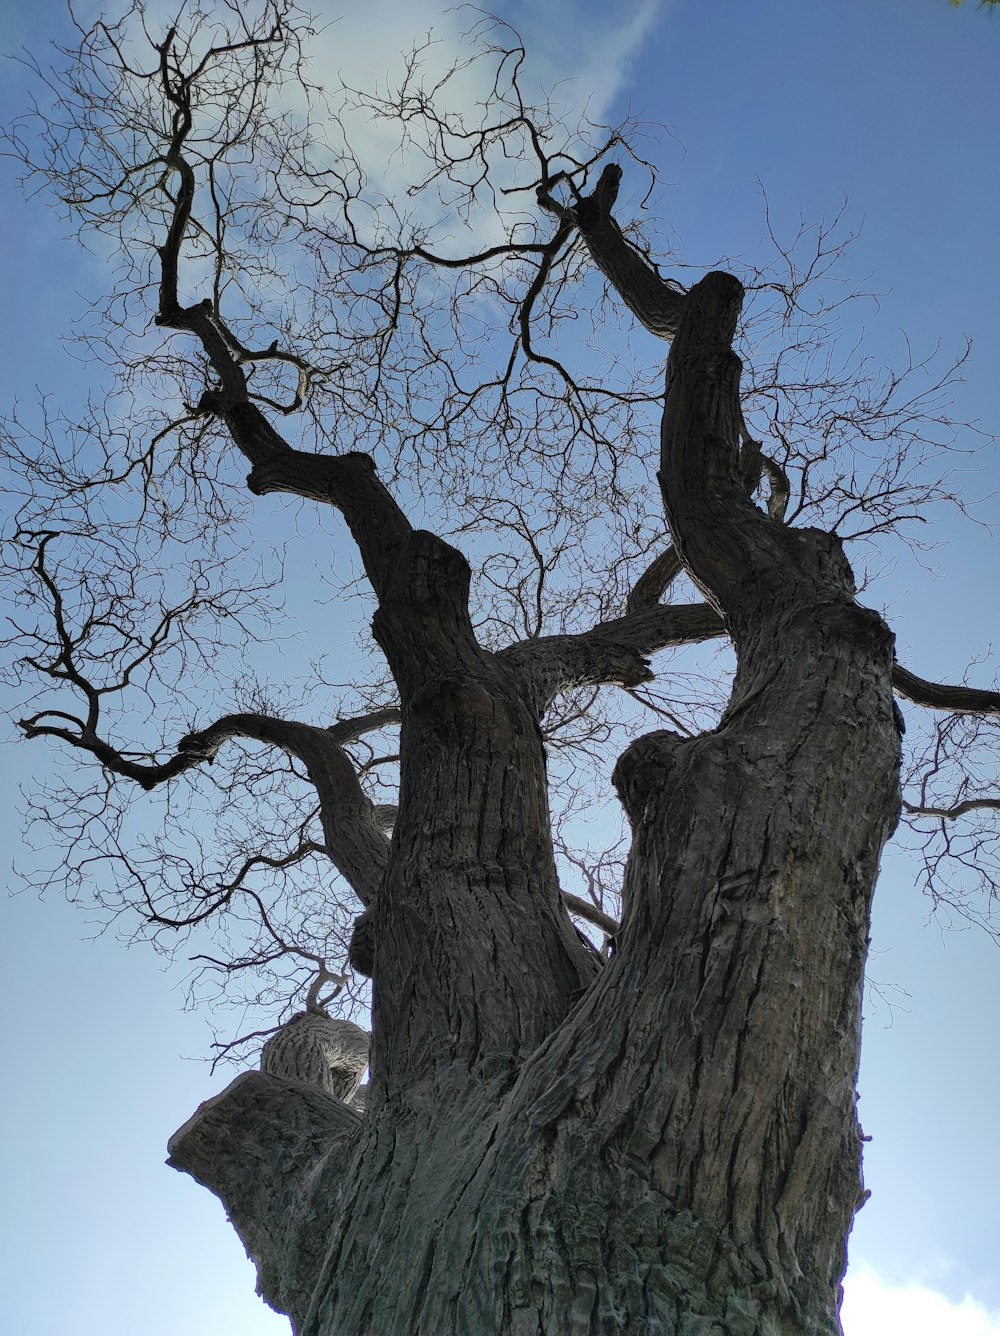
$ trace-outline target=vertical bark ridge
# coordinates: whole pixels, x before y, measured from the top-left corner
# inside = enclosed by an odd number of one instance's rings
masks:
[[[349,507],[366,495],[351,523],[381,599],[374,629],[401,688],[401,794],[389,864],[374,907],[374,1095],[350,1180],[336,1193],[342,1228],[331,1229],[307,1307],[296,1289],[300,1336],[438,1336],[442,1332],[529,1336],[672,1333],[712,1336],[832,1336],[847,1231],[861,1191],[854,1089],[868,907],[879,851],[898,811],[898,739],[891,697],[892,640],[879,618],[854,605],[852,575],[835,539],[778,525],[750,504],[739,468],[739,364],[730,347],[743,289],[730,275],[711,274],[687,294],[671,294],[608,223],[618,177],[612,170],[577,220],[592,253],[648,327],[672,338],[659,473],[668,520],[683,561],[731,630],[740,660],[732,698],[718,729],[693,741],[662,732],[638,740],[621,758],[615,777],[634,830],[619,951],[598,979],[559,904],[548,825],[544,757],[534,706],[552,675],[537,661],[535,679],[477,646],[468,613],[468,566],[447,543],[397,524],[348,460],[338,481],[324,463],[308,488],[346,486]],[[302,460],[268,456],[251,475],[256,490],[287,489]],[[632,680],[642,670],[635,636],[615,658]],[[579,646],[549,645],[561,665],[590,658]],[[827,951],[821,978],[810,972],[818,940]]]
[[[739,477],[739,362],[729,347],[742,299],[742,286],[728,274],[710,274],[691,290],[668,362],[660,476],[670,528],[688,568],[728,619],[740,663],[729,707],[717,732],[689,743],[665,734],[641,740],[621,759],[617,777],[635,830],[617,975],[641,996],[614,1080],[645,1091],[641,1104],[627,1108],[615,1089],[594,1090],[594,1111],[623,1152],[650,1164],[654,1183],[674,1201],[760,1255],[784,1289],[789,1313],[815,1323],[833,1311],[851,1219],[860,1201],[860,1146],[854,1104],[860,1037],[860,1001],[871,894],[881,849],[898,816],[899,738],[891,701],[892,639],[879,617],[853,603],[853,577],[836,539],[816,531],[790,531],[752,506]],[[824,976],[807,977],[817,940],[827,945]]]
[[[564,1017],[574,996],[594,978],[596,964],[573,930],[560,898],[552,849],[543,741],[520,673],[477,644],[468,610],[469,568],[462,555],[432,534],[416,530],[405,545],[384,589],[373,627],[402,693],[400,796],[388,872],[373,916],[374,956],[374,1081],[387,1098],[417,1084],[467,1079],[469,1070],[505,1072],[511,1081],[519,1063]]]
[[[639,740],[622,759],[615,777],[635,828],[619,951],[563,1024],[531,1055],[500,1110],[495,1133],[441,1233],[412,1332],[458,1330],[583,1336],[644,1330],[655,1316],[666,1330],[707,1330],[733,1336],[827,1336],[835,1331],[845,1238],[861,1193],[854,1098],[868,906],[880,848],[896,816],[898,742],[890,695],[891,640],[878,618],[857,608],[817,618],[792,602],[771,622],[771,663],[716,732],[693,740],[662,732]],[[809,969],[818,939],[827,952],[821,977]]]
[[[729,707],[717,731],[692,740],[661,732],[639,739],[620,760],[615,779],[634,828],[619,952],[573,1013],[525,1065],[490,1157],[469,1189],[469,1217],[505,1236],[506,1321],[519,1332],[573,1331],[629,1330],[630,1315],[711,1321],[725,1333],[834,1333],[847,1231],[861,1198],[859,1134],[854,1107],[868,910],[880,851],[898,816],[899,737],[892,704],[892,637],[877,615],[854,604],[852,574],[835,538],[813,531],[787,531],[751,505],[738,474],[739,363],[729,347],[743,289],[729,275],[710,275],[690,293],[670,356],[660,478],[671,528],[688,569],[724,615],[736,645],[740,664]],[[643,1228],[622,1224],[626,1180],[648,1210]],[[818,940],[826,951],[821,978],[809,971]],[[470,1268],[500,1264],[484,1243]],[[516,1222],[508,1209],[520,1192],[522,1205]],[[631,1228],[640,1253],[624,1245]],[[642,1247],[656,1260],[643,1270]]]

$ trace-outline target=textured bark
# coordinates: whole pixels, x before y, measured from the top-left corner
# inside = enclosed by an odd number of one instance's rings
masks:
[[[258,1269],[258,1290],[275,1309],[293,1314],[304,1312],[322,1266],[326,1236],[356,1151],[360,1115],[319,1088],[256,1072],[242,1074],[220,1095],[204,1103],[169,1142],[170,1166],[186,1171],[221,1197],[231,1220]]]
[[[374,628],[400,689],[402,781],[391,851],[369,912],[374,1000],[372,1083],[364,1118],[331,1109],[329,1096],[243,1077],[175,1137],[173,1161],[219,1192],[258,1266],[262,1291],[303,1336],[580,1336],[638,1332],[675,1336],[801,1336],[835,1332],[846,1236],[862,1196],[855,1088],[868,911],[881,848],[898,815],[899,738],[892,699],[892,638],[879,617],[854,603],[852,574],[836,540],[818,531],[787,529],[749,503],[739,461],[739,363],[729,346],[743,291],[728,274],[710,274],[678,303],[654,291],[640,309],[670,313],[671,350],[661,460],[664,502],[677,552],[710,605],[661,610],[640,597],[621,622],[491,655],[477,645],[469,618],[465,559],[433,535],[365,522],[360,510],[385,503],[353,462],[326,491],[348,514],[380,600]],[[555,692],[580,681],[642,681],[646,654],[682,629],[687,640],[729,632],[739,657],[732,699],[717,730],[693,740],[656,732],[633,743],[614,775],[634,832],[617,953],[603,968],[573,930],[560,901],[552,855],[539,715]],[[637,285],[658,281],[615,253],[603,266]],[[624,243],[590,218],[589,246]]]
[[[477,646],[468,611],[469,570],[462,555],[429,533],[414,532],[383,592],[373,627],[399,686],[402,701],[400,798],[389,865],[374,911],[374,1087],[390,1092],[427,1083],[438,1100],[442,1078],[450,1085],[458,1073],[497,1071],[510,1081],[518,1063],[563,1019],[575,995],[592,980],[598,966],[576,934],[561,903],[550,837],[544,748],[522,673]]]

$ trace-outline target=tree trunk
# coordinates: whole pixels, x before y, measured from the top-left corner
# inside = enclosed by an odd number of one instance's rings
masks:
[[[634,830],[618,951],[602,970],[561,909],[551,851],[537,698],[530,671],[476,646],[466,606],[467,572],[459,555],[431,535],[403,533],[376,571],[377,634],[400,686],[403,713],[401,800],[388,867],[373,906],[374,1086],[362,1119],[322,1092],[260,1074],[244,1076],[201,1110],[171,1141],[172,1162],[218,1192],[258,1267],[262,1294],[305,1336],[652,1336],[800,1336],[835,1332],[846,1237],[862,1194],[855,1088],[869,904],[881,848],[897,817],[899,740],[891,692],[892,638],[878,616],[855,605],[852,575],[836,539],[817,531],[784,529],[749,503],[738,469],[739,364],[729,345],[743,290],[731,276],[711,273],[686,296],[669,360],[660,475],[670,529],[687,569],[725,619],[740,661],[731,701],[717,729],[694,740],[663,732],[639,738],[620,760],[614,778]]]

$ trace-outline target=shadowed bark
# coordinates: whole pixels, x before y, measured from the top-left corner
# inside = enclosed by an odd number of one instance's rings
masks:
[[[467,567],[455,551],[426,534],[415,533],[383,591],[375,629],[401,687],[404,770],[393,855],[376,909],[374,1103],[360,1136],[348,1213],[315,1284],[303,1333],[484,1331],[532,1333],[628,1330],[651,1319],[691,1331],[699,1320],[725,1332],[822,1333],[834,1325],[846,1233],[862,1194],[854,1100],[869,900],[881,848],[898,816],[899,737],[892,706],[892,638],[878,616],[855,605],[850,570],[835,538],[779,526],[749,503],[739,469],[739,364],[729,346],[742,290],[728,275],[711,274],[692,290],[669,357],[661,475],[670,528],[689,571],[724,617],[740,656],[731,702],[717,731],[693,740],[662,732],[638,739],[620,760],[615,780],[635,832],[617,952],[600,974],[562,927],[545,826],[543,753],[527,697],[547,694],[547,675],[573,679],[604,645],[603,634],[509,652],[531,666],[516,677],[476,646],[466,612]],[[810,962],[822,941],[827,966],[817,979]],[[446,1222],[428,1236],[429,1217]]]

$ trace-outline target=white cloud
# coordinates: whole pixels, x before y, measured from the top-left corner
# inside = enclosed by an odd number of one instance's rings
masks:
[[[467,39],[471,31],[482,41],[504,45],[514,39],[502,26],[492,31],[482,11],[466,6],[448,6],[440,0],[368,0],[364,6],[349,8],[307,44],[313,78],[335,89],[340,79],[352,88],[383,94],[400,86],[410,50],[421,46],[419,85],[434,92],[439,112],[466,115],[473,127],[492,93],[497,67],[492,59],[468,61],[479,43]],[[608,10],[577,0],[554,0],[549,6],[500,5],[496,11],[516,24],[527,55],[518,77],[528,103],[547,104],[569,135],[574,152],[582,149],[571,137],[584,118],[601,123],[611,116],[613,102],[627,91],[632,63],[661,13],[663,0],[629,0]],[[431,245],[457,231],[466,237],[460,249],[476,249],[508,238],[508,225],[497,218],[490,207],[457,220],[449,200],[453,192],[448,184],[413,197],[406,188],[423,177],[430,166],[420,145],[424,127],[412,119],[406,129],[412,140],[402,143],[398,123],[375,120],[368,109],[346,106],[338,108],[347,142],[357,154],[365,172],[364,208],[356,206],[351,219],[363,234],[387,219],[381,201],[389,199],[416,221],[432,228]],[[491,180],[499,188],[527,179],[498,147],[491,155]],[[515,213],[528,203],[528,217],[536,214],[530,197],[514,196],[511,206]],[[453,139],[448,147],[461,154],[468,146]],[[514,71],[506,64],[501,82]]]
[[[585,114],[599,122],[609,116],[612,102],[627,89],[632,62],[662,13],[662,0],[637,0],[584,14],[581,0],[560,0],[536,9],[515,7],[511,17],[525,44],[526,59],[521,78],[528,99],[551,97],[553,109],[570,128]],[[398,84],[406,56],[415,45],[425,46],[422,62],[427,88],[452,67],[464,64],[473,49],[465,37],[474,29],[503,46],[511,37],[501,26],[491,34],[483,12],[467,6],[452,7],[440,0],[370,0],[361,8],[348,9],[308,44],[315,74],[363,89],[385,89]],[[469,110],[488,97],[494,76],[490,62],[475,64],[450,82],[442,104],[454,110]],[[384,133],[366,117],[350,118],[351,137],[375,146]],[[500,5],[496,11],[503,15],[508,6]]]
[[[528,67],[540,87],[553,95],[553,105],[560,108],[566,120],[572,121],[584,111],[598,123],[610,117],[614,100],[621,94],[627,94],[632,62],[664,11],[664,0],[635,0],[602,8],[588,8],[585,14],[580,0],[552,0],[544,6],[526,10],[515,19],[528,53]]]
[[[555,92],[554,101],[572,121],[586,109],[598,121],[609,113],[611,103],[626,86],[632,61],[662,13],[663,0],[630,0],[606,8],[583,5],[582,0],[556,0],[544,6],[498,5],[491,11],[511,20],[525,43],[528,92]],[[319,69],[341,73],[347,82],[358,87],[384,86],[402,71],[402,55],[432,34],[433,44],[428,53],[430,69],[441,73],[469,52],[462,39],[485,15],[474,7],[449,5],[446,0],[370,0],[362,7],[349,7],[311,46]],[[483,95],[488,87],[465,86],[469,93]],[[500,29],[497,40],[507,40]]]
[[[515,42],[511,30],[492,26],[485,10],[490,9],[511,21],[525,43],[526,58],[518,73],[521,89],[529,104],[548,104],[569,138],[555,134],[553,148],[566,142],[578,153],[582,148],[572,134],[585,118],[600,123],[621,115],[615,100],[627,99],[633,62],[662,16],[668,0],[623,0],[609,7],[590,0],[552,0],[544,6],[512,0],[482,9],[445,0],[365,0],[365,4],[337,6],[304,44],[309,79],[330,89],[348,145],[357,155],[364,172],[363,205],[356,205],[351,221],[373,240],[385,199],[422,224],[452,228],[454,191],[448,184],[413,198],[406,191],[432,168],[421,142],[428,127],[414,116],[403,131],[398,122],[375,117],[370,109],[336,95],[341,81],[351,88],[388,97],[389,102],[404,81],[433,95],[435,108],[446,117],[465,116],[473,128],[492,94],[497,71],[494,59],[470,59],[480,47]],[[487,210],[470,215],[464,228],[475,235],[467,249],[507,238],[507,229]],[[145,0],[146,22],[154,34],[174,21],[178,0]],[[208,18],[199,44],[219,39],[229,11],[211,0],[200,9]],[[491,180],[499,188],[513,184],[517,168],[498,147],[491,154]],[[279,106],[302,111],[301,96],[292,81],[277,96]],[[506,149],[530,161],[530,145],[513,137]],[[406,81],[408,56],[419,47],[418,73]],[[266,0],[248,0],[247,17],[254,18],[265,9]],[[461,155],[469,145],[445,134],[449,149]],[[339,132],[328,124],[333,161],[338,155]],[[136,25],[134,38],[148,63],[149,51]],[[515,67],[508,61],[499,80],[502,87]],[[532,198],[526,196],[528,217],[537,214]],[[525,198],[516,197],[510,208],[525,208]],[[315,162],[324,163],[328,156],[319,149]],[[97,0],[78,0],[85,11]]]
[[[842,1311],[842,1323],[845,1336],[1000,1336],[1000,1311],[988,1309],[967,1294],[959,1303],[918,1281],[897,1284],[884,1279],[871,1267],[863,1263],[850,1269],[844,1284],[845,1295]]]

